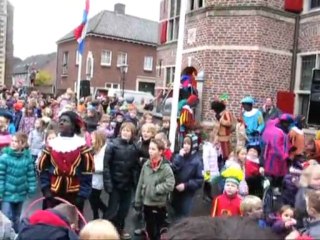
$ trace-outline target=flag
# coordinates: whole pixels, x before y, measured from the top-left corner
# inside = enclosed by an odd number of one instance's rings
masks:
[[[83,14],[83,18],[81,23],[74,31],[74,36],[76,40],[78,43],[78,53],[82,55],[84,50],[85,38],[87,30],[88,19],[89,7],[89,0],[86,0],[85,4],[85,8]]]

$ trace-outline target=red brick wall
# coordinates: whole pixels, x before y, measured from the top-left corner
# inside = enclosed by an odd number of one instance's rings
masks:
[[[320,17],[318,16],[313,16],[315,17],[311,17],[301,18],[300,28],[299,35],[299,48],[300,52],[319,51],[320,49]]]
[[[207,0],[206,6],[212,6],[210,5],[217,6],[266,6],[274,8],[283,9],[284,7],[284,0]]]
[[[125,89],[136,89],[136,80],[137,76],[156,77],[156,67],[157,63],[156,54],[156,47],[142,45],[125,42],[123,41],[109,40],[102,38],[92,37],[88,37],[86,41],[86,50],[83,56],[82,67],[82,79],[85,79],[87,53],[91,50],[94,60],[93,78],[91,80],[91,87],[104,87],[106,82],[115,83],[121,83],[120,78],[120,70],[117,66],[117,58],[118,52],[127,52],[128,70],[126,77]],[[77,78],[78,68],[75,63],[76,57],[76,48],[77,46],[75,41],[68,42],[59,44],[58,56],[58,78],[57,76],[58,84],[57,89],[61,88],[65,89],[69,87],[73,88],[74,82]],[[106,66],[101,66],[101,51],[104,49],[112,51],[112,62],[110,67]],[[61,77],[62,73],[62,66],[63,52],[69,50],[68,77]],[[153,72],[144,71],[144,56],[153,56]]]

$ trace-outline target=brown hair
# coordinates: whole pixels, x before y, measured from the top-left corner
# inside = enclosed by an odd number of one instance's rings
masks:
[[[108,124],[111,120],[111,116],[107,114],[103,114],[100,120],[100,122],[108,122]]]
[[[45,138],[44,138],[46,141],[49,136],[50,135],[54,134],[57,135],[57,132],[53,130],[47,130],[45,134]]]
[[[306,195],[307,206],[309,209],[312,208],[317,212],[315,213],[320,213],[320,191],[313,190],[309,190]]]
[[[190,137],[185,137],[183,141],[183,144],[188,143],[186,144],[192,145],[192,139],[191,141]]]
[[[106,141],[106,135],[104,131],[98,130],[91,133],[95,136],[95,141],[93,145],[93,149],[95,153],[99,152],[104,145],[105,145]]]
[[[289,205],[283,205],[279,210],[279,214],[283,214],[286,210],[290,210],[289,209],[293,211],[293,208]]]
[[[171,123],[170,122],[170,116],[163,116],[162,119],[162,123],[167,122]]]
[[[164,132],[159,132],[155,135],[155,139],[157,139],[161,140],[165,143],[167,147],[170,147],[171,145],[171,143],[167,136]]]
[[[89,223],[84,226],[80,233],[80,240],[100,240],[98,239],[105,240],[116,240],[120,239],[119,235],[116,229],[113,225],[113,224],[106,220],[101,219],[97,219],[97,220],[90,221]]]
[[[120,134],[122,130],[126,128],[130,130],[132,134],[131,140],[132,139],[133,139],[136,132],[136,128],[134,124],[130,122],[126,122],[122,123],[120,130]]]
[[[165,149],[165,145],[163,141],[159,139],[153,139],[149,142],[152,143],[154,143],[157,147],[159,151],[164,151]]]
[[[53,208],[56,211],[61,214],[65,217],[66,217],[70,224],[70,225],[73,224],[77,226],[78,225],[79,217],[75,206],[74,205],[70,205],[65,203],[62,203]]]
[[[27,148],[28,146],[28,135],[22,132],[18,132],[12,136],[16,138],[18,142],[20,142],[23,147],[23,148]]]

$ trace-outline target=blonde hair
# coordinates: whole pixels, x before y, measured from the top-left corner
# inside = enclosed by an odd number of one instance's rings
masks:
[[[302,171],[302,173],[300,177],[299,185],[302,187],[308,187],[310,183],[312,176],[316,173],[320,174],[320,165],[316,163],[315,165],[314,159],[312,162],[311,160],[309,161],[310,165]]]
[[[142,125],[141,130],[141,131],[146,130],[149,132],[153,133],[152,134],[151,138],[154,138],[157,132],[156,130],[156,126],[154,124],[150,123],[146,123]]]
[[[92,131],[92,135],[96,136],[95,137],[95,141],[93,145],[93,149],[95,153],[99,152],[101,148],[105,145],[106,141],[106,135],[104,131],[98,130],[93,132]]]
[[[102,219],[99,219],[91,221],[89,223],[84,226],[80,233],[80,240],[117,240],[121,239],[116,229],[111,222]]]
[[[258,197],[253,195],[249,195],[245,197],[244,198],[241,203],[240,208],[241,211],[243,215],[245,215],[252,212],[254,210],[259,209],[257,208],[262,208],[262,200]]]
[[[20,142],[20,143],[23,147],[24,148],[30,147],[28,145],[28,135],[22,132],[18,132],[14,134],[13,137],[15,137],[18,142]]]

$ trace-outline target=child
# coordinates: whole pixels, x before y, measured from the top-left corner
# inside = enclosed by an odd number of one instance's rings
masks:
[[[246,141],[247,143],[248,139],[246,132],[246,127],[244,121],[242,119],[238,119],[238,121],[236,125],[236,138],[237,142],[236,144],[237,148],[244,148],[246,145]]]
[[[162,121],[162,125],[160,131],[164,133],[167,137],[168,138],[169,138],[170,124],[170,116],[163,116]]]
[[[254,195],[261,197],[262,197],[262,180],[260,172],[260,159],[259,161],[260,149],[257,147],[249,147],[248,150],[247,156],[245,162],[245,176],[249,189],[249,194]]]
[[[33,195],[36,191],[36,179],[34,167],[34,163],[29,150],[25,148],[27,136],[22,133],[17,133],[12,138],[10,147],[4,149],[3,153],[0,157],[0,199],[2,199],[2,203],[1,207],[2,211],[13,223],[14,228],[17,233],[18,230],[18,226],[23,203],[28,195]]]
[[[114,127],[112,123],[111,125],[111,116],[107,114],[103,114],[99,124],[98,130],[102,130],[105,131],[107,139],[108,138],[112,138],[114,135]]]
[[[78,236],[76,235],[75,231],[78,227],[78,215],[76,211],[76,207],[72,205],[64,204],[60,204],[55,207],[51,209],[43,210],[37,210],[27,219],[22,219],[22,225],[19,232],[17,240],[44,240],[42,239],[51,240],[55,240],[59,239],[68,240],[78,240]]]
[[[201,156],[198,151],[198,137],[194,134],[187,134],[183,142],[183,147],[180,151],[175,157],[173,161],[172,167],[175,177],[176,181],[176,185],[172,195],[171,203],[175,213],[175,217],[179,219],[180,218],[189,216],[191,212],[193,204],[193,199],[196,191],[201,188],[203,182],[202,169],[202,161]]]
[[[163,227],[166,216],[166,206],[168,194],[174,189],[175,181],[173,173],[170,166],[162,157],[164,146],[163,142],[159,140],[151,140],[149,150],[150,159],[143,165],[137,188],[135,199],[135,208],[137,209],[141,208],[143,203],[144,215],[146,223],[146,228],[149,238],[149,239],[160,240],[160,229]]]
[[[28,144],[30,148],[31,154],[35,162],[38,157],[39,153],[41,152],[43,148],[44,138],[44,124],[43,120],[39,119],[38,118],[35,122],[34,129],[29,133],[28,140]]]
[[[20,122],[19,129],[19,130],[28,135],[32,129],[33,129],[36,118],[34,114],[34,109],[31,105],[27,105],[23,116]]]
[[[141,128],[141,139],[138,141],[137,146],[139,150],[139,161],[141,166],[148,160],[149,156],[149,146],[151,139],[153,139],[155,137],[156,133],[156,129],[154,124],[150,123],[145,123]]]
[[[107,193],[109,193],[109,202],[108,209],[104,214],[104,219],[110,220],[115,226],[120,234],[122,239],[129,239],[130,235],[124,231],[125,224],[125,220],[130,208],[132,190],[134,186],[134,175],[138,166],[138,159],[139,153],[137,148],[133,141],[135,135],[136,129],[133,123],[125,122],[121,124],[120,133],[120,137],[108,143],[104,157],[104,168],[103,172],[104,188]]]
[[[118,233],[116,229],[112,224],[112,223],[106,220],[98,219],[99,220],[94,220],[85,225],[83,229],[81,230],[80,235],[80,240],[120,240],[119,234]]]
[[[241,198],[238,194],[240,181],[243,179],[243,173],[240,169],[236,168],[229,168],[222,173],[222,177],[226,178],[224,186],[224,190],[223,194],[219,195],[212,203],[212,211],[211,216],[213,217],[224,216],[234,216],[241,215],[240,206],[241,202]]]
[[[161,139],[159,140],[163,141],[164,145],[165,145],[165,149],[163,153],[165,159],[171,162],[172,160],[173,153],[172,152],[170,148],[171,145],[170,140],[169,140],[164,132],[160,132],[156,134],[155,139]]]
[[[106,205],[103,202],[100,197],[101,193],[103,189],[103,174],[102,176],[103,168],[103,163],[104,155],[106,147],[106,137],[104,132],[102,131],[94,131],[91,135],[93,147],[94,157],[94,169],[95,169],[94,173],[92,177],[92,190],[89,201],[93,212],[93,218],[98,220],[99,216],[99,210],[103,211],[104,213],[107,209]]]
[[[266,221],[263,218],[263,205],[262,201],[259,197],[252,195],[246,195],[248,196],[244,197],[241,203],[240,208],[241,211],[243,216],[252,218],[253,219],[258,221],[258,223],[259,227],[263,229],[267,227]]]
[[[289,234],[293,229],[297,222],[296,221],[293,217],[294,217],[294,209],[290,207],[292,206],[287,205],[283,205],[285,206],[282,206],[278,212],[278,213],[270,215],[269,217],[271,222],[272,228],[273,231],[278,234],[281,235],[285,236]]]

